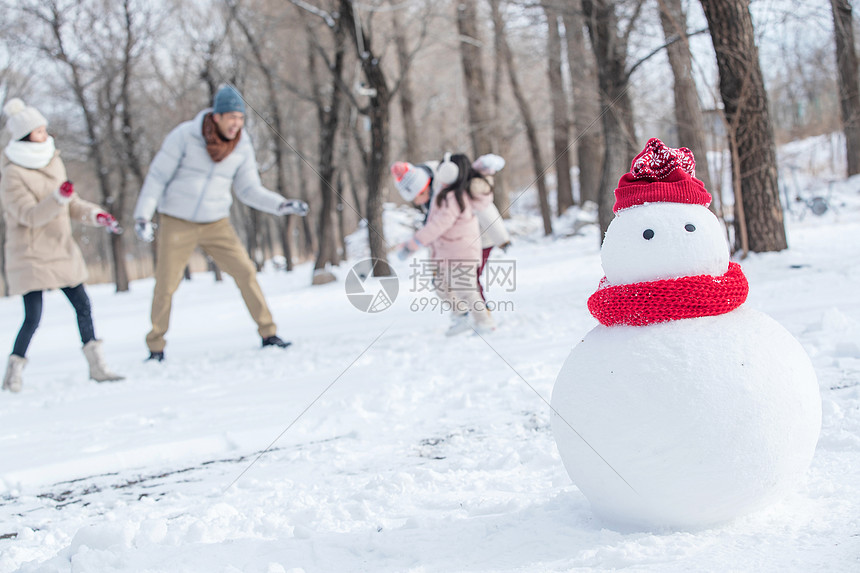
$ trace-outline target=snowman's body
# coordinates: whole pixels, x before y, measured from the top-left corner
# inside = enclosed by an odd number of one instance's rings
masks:
[[[814,371],[804,349],[784,328],[766,315],[742,306],[725,313],[637,326],[597,326],[574,348],[558,376],[552,397],[553,427],[561,457],[571,477],[590,502],[596,514],[612,524],[642,528],[698,528],[727,520],[768,503],[793,485],[809,466],[818,437],[821,418],[820,396]],[[719,220],[702,205],[660,202],[620,210],[608,229],[601,254],[607,285],[622,285],[700,275],[722,276],[728,270],[728,250]]]

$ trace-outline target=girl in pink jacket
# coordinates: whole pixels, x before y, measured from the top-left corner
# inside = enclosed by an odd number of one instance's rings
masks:
[[[487,207],[492,201],[492,194],[485,191],[489,183],[485,177],[473,169],[471,161],[463,154],[446,154],[434,177],[432,203],[426,223],[412,238],[400,247],[411,252],[425,246],[429,247],[436,270],[434,285],[440,297],[452,311],[452,323],[445,335],[452,336],[473,328],[480,333],[491,332],[494,328],[493,320],[481,297],[477,279],[477,272],[481,263],[482,249],[478,220],[475,213]],[[429,190],[424,190],[414,201],[421,202],[430,198]]]

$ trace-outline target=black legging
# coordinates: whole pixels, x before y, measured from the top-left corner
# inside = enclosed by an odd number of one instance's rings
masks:
[[[34,334],[40,323],[43,303],[42,290],[28,292],[23,295],[25,314],[24,320],[15,342],[12,353],[17,356],[24,357]],[[90,301],[82,283],[74,287],[65,287],[61,289],[75,309],[81,340],[84,345],[95,339]]]

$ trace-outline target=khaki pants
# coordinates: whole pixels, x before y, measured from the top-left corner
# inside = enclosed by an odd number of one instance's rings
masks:
[[[220,268],[234,279],[252,318],[257,323],[259,336],[266,337],[276,334],[276,327],[256,277],[256,268],[243,248],[239,239],[227,218],[210,223],[195,223],[161,214],[160,218],[154,291],[151,311],[152,329],[146,336],[147,347],[154,352],[164,351],[165,343],[164,337],[168,329],[173,295],[182,280],[185,267],[195,248],[199,246],[210,256]]]

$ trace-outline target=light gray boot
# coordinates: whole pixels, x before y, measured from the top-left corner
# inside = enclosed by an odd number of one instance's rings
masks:
[[[5,374],[2,386],[3,390],[8,390],[16,393],[21,391],[22,387],[22,371],[27,362],[27,359],[13,354],[9,356]]]
[[[469,312],[458,314],[452,313],[452,319],[451,324],[445,334],[447,337],[453,336],[468,331],[471,327],[469,321]]]
[[[92,340],[83,347],[84,354],[89,364],[89,368],[90,378],[99,382],[124,380],[124,377],[109,370],[105,363],[101,346],[102,340]]]

